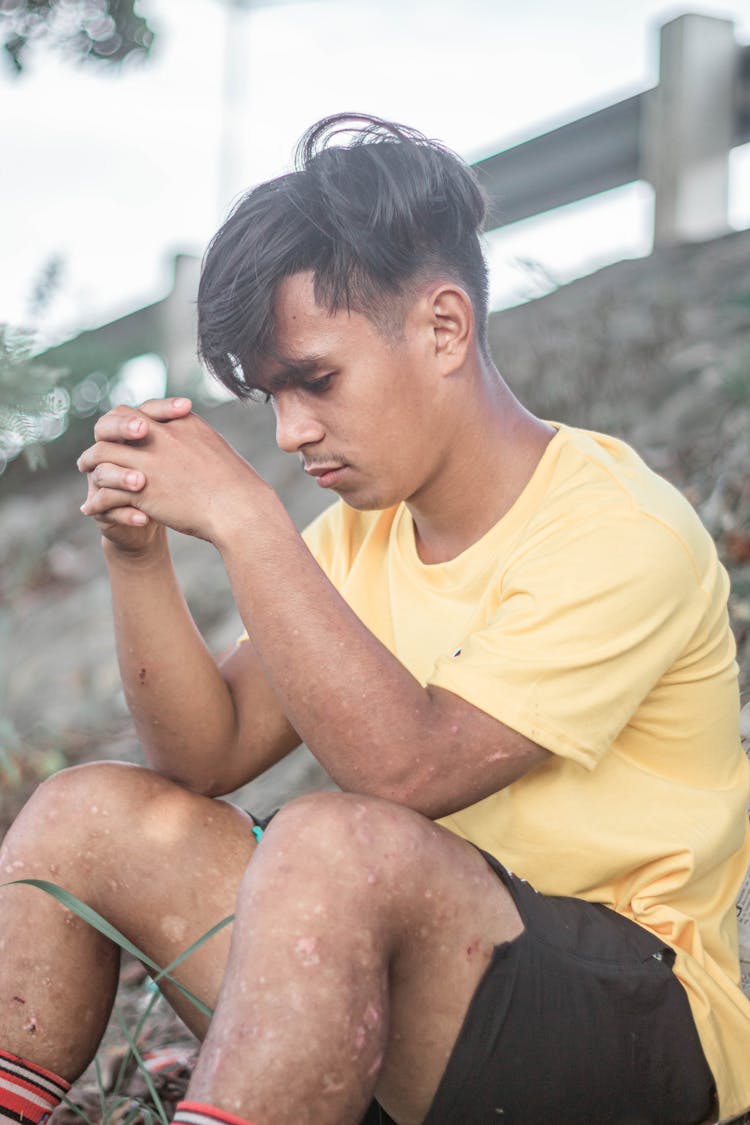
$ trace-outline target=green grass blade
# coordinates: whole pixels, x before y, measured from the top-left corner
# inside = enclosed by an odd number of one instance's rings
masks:
[[[152,995],[143,1013],[139,1019],[133,1034],[134,1039],[137,1042],[152,1011],[161,994],[157,992]],[[124,1081],[131,1052],[128,1050],[121,1061],[111,1094],[117,1096]]]
[[[143,1076],[162,1125],[170,1125],[168,1117],[149,1072],[139,1051],[135,1041],[129,1033],[121,1016],[117,1013],[118,1023],[123,1034]]]
[[[82,1108],[71,1100],[67,1095],[63,1095],[61,1100],[63,1104],[78,1116],[83,1121],[88,1125],[94,1125],[94,1124]]]
[[[105,1094],[100,1064],[98,1055],[94,1059],[95,1072],[97,1083],[97,1087],[102,1115],[103,1119],[106,1112]]]
[[[202,935],[185,950],[176,957],[168,966],[153,977],[154,982],[158,984],[159,980],[168,975],[186,959],[206,942],[225,927],[233,922],[235,916],[232,914],[226,917],[212,927]]]
[[[0,885],[4,886],[17,885],[29,885],[44,891],[111,941],[154,970],[172,984],[203,1014],[210,1020],[213,1015],[213,1011],[180,982],[172,977],[155,962],[140,950],[128,939],[97,912],[78,899],[75,895],[48,881],[28,878],[11,881]]]

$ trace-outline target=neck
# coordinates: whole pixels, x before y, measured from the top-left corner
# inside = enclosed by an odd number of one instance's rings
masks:
[[[407,502],[414,524],[418,554],[424,563],[438,563],[454,558],[478,540],[509,511],[528,483],[555,431],[533,415],[517,400],[493,366],[487,364],[478,371],[479,394],[468,394],[464,388],[458,413],[451,411],[450,431],[435,471],[420,491]]]

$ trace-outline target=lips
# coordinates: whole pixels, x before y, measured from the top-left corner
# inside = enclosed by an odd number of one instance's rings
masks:
[[[304,466],[304,471],[309,475],[316,477],[321,477],[327,474],[342,468],[343,466],[339,464],[332,464],[330,465],[316,465]]]
[[[317,484],[322,488],[329,488],[335,486],[348,467],[346,464],[332,464],[328,465],[314,464],[305,466],[304,470],[307,474],[316,478]]]

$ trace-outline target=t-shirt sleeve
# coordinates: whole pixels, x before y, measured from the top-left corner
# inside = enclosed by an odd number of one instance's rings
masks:
[[[467,636],[456,654],[439,658],[429,682],[454,693],[553,752],[593,769],[648,693],[684,651],[706,611],[706,601],[692,557],[679,538],[652,518],[636,515],[586,526],[586,522],[566,527],[510,564],[502,579],[496,605],[483,626]]]

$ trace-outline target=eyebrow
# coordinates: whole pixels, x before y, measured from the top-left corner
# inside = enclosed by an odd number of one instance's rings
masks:
[[[258,387],[258,389],[274,393],[291,384],[300,383],[319,370],[330,365],[324,355],[310,355],[293,359],[280,359],[278,369],[269,378],[267,387]]]

